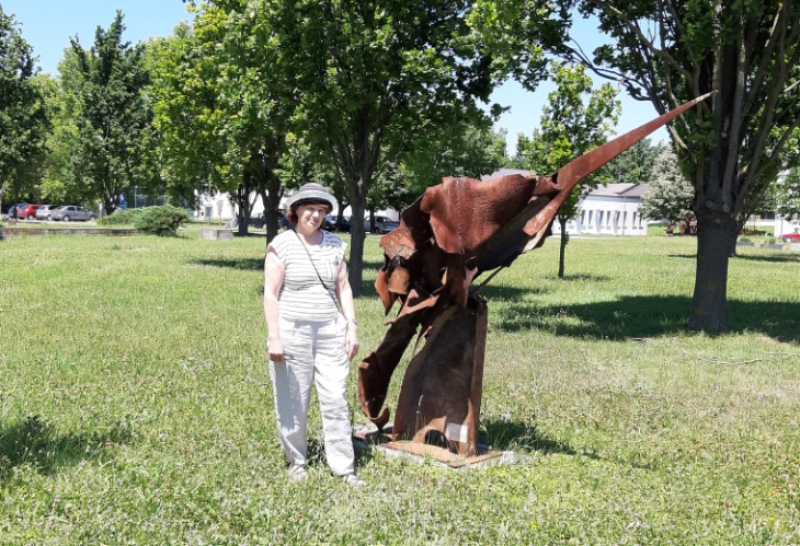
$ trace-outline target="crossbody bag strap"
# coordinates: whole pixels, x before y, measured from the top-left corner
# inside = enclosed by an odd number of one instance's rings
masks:
[[[322,278],[308,249],[306,245],[295,229],[292,229],[296,236],[301,246],[305,251],[318,278],[320,282],[327,291],[333,300],[335,305],[337,309],[341,314],[342,311],[340,305],[337,299],[334,294],[334,291],[329,287],[327,285]],[[324,239],[324,233],[323,235],[323,241]]]

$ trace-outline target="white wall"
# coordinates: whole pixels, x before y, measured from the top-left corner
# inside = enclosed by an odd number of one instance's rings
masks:
[[[579,205],[579,211],[576,217],[567,222],[567,233],[572,235],[587,234],[599,234],[633,236],[647,234],[647,223],[641,216],[639,212],[640,199],[605,196],[588,196]],[[560,233],[560,223],[556,220],[553,225],[553,234]]]

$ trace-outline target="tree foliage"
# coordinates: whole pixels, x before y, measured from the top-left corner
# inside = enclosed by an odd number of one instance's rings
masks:
[[[408,205],[421,195],[428,187],[441,183],[444,176],[480,178],[481,176],[491,174],[506,163],[505,131],[495,132],[491,126],[491,120],[484,117],[473,119],[466,117],[459,119],[454,119],[452,123],[430,133],[419,137],[402,157],[398,174],[398,178],[405,181],[407,197],[403,200],[388,203],[396,208]]]
[[[177,26],[173,36],[148,42],[148,62],[151,73],[151,84],[148,92],[152,100],[154,112],[154,124],[161,138],[162,175],[168,195],[194,201],[195,190],[220,191],[229,191],[233,189],[226,183],[225,173],[219,166],[225,151],[224,141],[217,128],[222,114],[217,107],[218,95],[215,84],[217,77],[217,58],[210,52],[196,44],[193,28],[187,24]]]
[[[321,151],[343,179],[354,218],[363,217],[373,183],[386,165],[398,164],[409,141],[449,123],[466,108],[474,108],[476,100],[487,101],[499,74],[507,74],[512,63],[535,80],[536,67],[541,64],[541,48],[527,50],[515,60],[493,51],[489,44],[506,45],[506,34],[497,27],[499,10],[490,2],[401,1],[397,0],[320,2],[308,0],[290,3],[261,0],[245,4],[232,1],[219,1],[214,4],[247,17],[251,12],[266,18],[253,46],[258,50],[275,45],[280,53],[270,67],[270,77],[285,81],[291,89],[298,89],[296,119],[311,146]],[[362,280],[364,233],[362,222],[355,221],[351,235],[350,281],[356,295],[361,292]],[[535,27],[539,18],[529,18],[526,25]],[[492,32],[480,33],[482,27],[490,28]]]
[[[633,146],[626,150],[607,165],[605,170],[608,180],[617,183],[630,183],[640,185],[650,183],[658,157],[664,146],[652,144],[651,140],[646,138],[638,142]]]
[[[694,218],[692,208],[694,200],[694,188],[680,170],[677,158],[670,146],[663,146],[652,169],[652,175],[649,181],[649,190],[642,198],[640,210],[643,217],[656,221],[665,219],[673,223]]]
[[[24,39],[13,16],[5,14],[0,4],[0,202],[4,193],[9,189],[15,197],[31,197],[37,190],[31,183],[32,178],[28,175],[35,164],[34,159],[42,153],[47,126],[47,118],[41,91],[34,79],[36,69],[32,49]]]
[[[777,214],[787,219],[796,220],[800,219],[800,167],[795,166],[786,173],[786,174],[775,187],[775,191],[773,197],[774,209]]]
[[[600,74],[620,82],[634,98],[650,101],[660,113],[714,90],[718,94],[695,107],[670,126],[670,133],[679,155],[681,167],[695,189],[693,208],[698,220],[698,258],[694,299],[689,323],[691,328],[724,329],[726,324],[726,300],[728,264],[747,202],[763,195],[765,187],[774,184],[781,169],[797,161],[800,150],[787,148],[800,123],[800,2],[769,0],[762,1],[738,0],[723,6],[713,0],[668,0],[654,4],[637,0],[569,0],[560,4],[577,5],[581,13],[598,17],[601,29],[613,38],[613,43],[596,48],[591,59],[578,48],[567,49],[567,54],[586,63]]]
[[[145,49],[142,43],[134,46],[121,40],[125,29],[122,12],[118,12],[108,29],[97,28],[93,45],[88,51],[83,48],[76,37],[70,40],[71,45],[60,67],[65,113],[74,125],[75,138],[64,151],[68,156],[70,182],[83,190],[85,198],[101,200],[107,214],[118,208],[120,196],[134,185],[149,186],[158,175],[154,155],[154,137],[151,124],[153,115],[144,93],[150,78],[144,60]]]
[[[266,2],[259,11],[223,3],[204,5],[195,17],[193,27],[184,26],[177,29],[175,37],[156,42],[152,49],[154,57],[154,82],[152,93],[156,99],[157,125],[164,136],[168,187],[185,197],[193,197],[194,191],[218,190],[232,193],[238,208],[240,232],[246,232],[254,195],[262,197],[267,215],[268,240],[277,233],[279,205],[285,186],[296,187],[310,171],[307,145],[296,131],[295,114],[297,88],[290,87],[279,71],[280,52],[275,41],[271,9]],[[185,157],[191,157],[193,165],[186,165]]]
[[[617,121],[621,110],[620,102],[616,98],[616,93],[610,84],[604,84],[598,89],[593,89],[593,83],[582,65],[560,65],[553,63],[550,73],[558,89],[549,94],[548,103],[544,106],[539,129],[535,130],[531,139],[520,138],[517,147],[517,155],[525,167],[538,174],[547,175],[553,174],[570,161],[605,143]],[[577,214],[581,197],[590,189],[598,186],[604,173],[596,172],[579,183],[559,209],[557,217],[561,227],[561,247],[558,277],[564,278],[564,258],[567,241],[566,223]]]

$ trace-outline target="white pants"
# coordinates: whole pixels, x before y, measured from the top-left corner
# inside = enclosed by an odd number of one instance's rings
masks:
[[[345,350],[345,324],[343,316],[326,323],[280,319],[280,333],[284,348],[284,363],[270,362],[270,376],[272,380],[280,440],[289,463],[305,466],[307,455],[307,418],[312,383],[316,386],[321,412],[325,453],[328,464],[335,475],[346,475],[354,472],[354,454],[346,393],[346,389],[349,366]]]

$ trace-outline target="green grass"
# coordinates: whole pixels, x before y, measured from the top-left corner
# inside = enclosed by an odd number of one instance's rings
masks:
[[[319,414],[312,402],[311,481],[300,485],[287,481],[277,438],[265,349],[262,291],[263,236],[204,242],[190,232],[178,237],[19,237],[0,242],[0,544],[625,544],[799,544],[800,538],[800,296],[796,288],[800,255],[749,248],[732,260],[729,281],[729,332],[717,336],[689,333],[684,329],[693,290],[695,238],[574,239],[568,246],[565,280],[557,280],[557,245],[555,239],[500,273],[485,292],[490,311],[481,423],[481,441],[528,456],[527,463],[461,473],[376,455],[360,457],[357,468],[370,487],[354,491],[329,476],[321,449]],[[371,284],[382,261],[376,237],[367,238],[367,294],[357,301],[363,355],[378,344],[385,330],[382,311]],[[349,385],[355,423],[367,421],[355,408],[355,372]],[[401,376],[398,372],[392,384],[389,407],[394,409]]]

